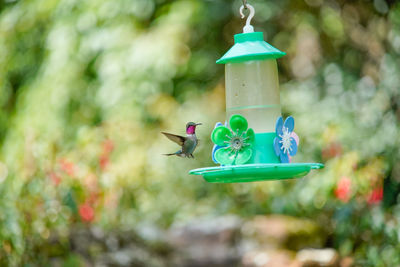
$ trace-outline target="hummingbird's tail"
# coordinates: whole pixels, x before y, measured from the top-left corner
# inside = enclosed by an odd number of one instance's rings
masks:
[[[163,155],[167,156],[171,156],[175,155],[179,156],[183,153],[182,152],[181,150],[178,151],[174,153],[170,153],[164,154]]]

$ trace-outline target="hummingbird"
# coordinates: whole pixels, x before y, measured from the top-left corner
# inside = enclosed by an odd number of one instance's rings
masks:
[[[183,157],[194,158],[193,153],[197,145],[199,140],[197,138],[195,133],[196,127],[197,126],[202,124],[200,123],[188,122],[186,126],[186,137],[169,133],[164,132],[160,132],[163,134],[169,139],[174,142],[181,146],[181,149],[174,153],[163,154],[169,156],[176,155],[180,157]]]

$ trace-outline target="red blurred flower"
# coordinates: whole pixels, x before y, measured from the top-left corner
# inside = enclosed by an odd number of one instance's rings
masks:
[[[382,187],[378,187],[378,188],[373,189],[371,193],[369,195],[367,199],[368,204],[376,204],[382,201],[383,197],[383,189]]]
[[[103,146],[103,151],[106,155],[107,154],[113,151],[114,147],[114,144],[112,140],[108,139],[104,141]]]
[[[99,199],[100,194],[97,192],[92,192],[86,202],[87,204],[92,205]]]
[[[117,191],[107,191],[109,192],[105,193],[104,202],[104,206],[109,210],[114,210],[118,207],[119,197],[120,197]]]
[[[58,186],[61,182],[61,177],[57,174],[54,172],[52,172],[49,174],[50,178],[55,185]]]
[[[340,143],[336,142],[330,144],[322,150],[322,157],[325,159],[334,158],[332,157],[340,156],[342,153],[342,147]]]
[[[96,175],[92,173],[89,173],[84,177],[83,184],[86,188],[88,191],[92,192],[96,191],[98,184],[97,177]]]
[[[94,220],[94,216],[95,216],[94,210],[89,204],[85,203],[79,206],[79,214],[82,220],[86,222],[90,222]]]
[[[75,168],[74,163],[71,162],[63,158],[59,160],[59,162],[61,170],[68,174],[68,175],[73,176],[74,174],[74,170]]]
[[[337,199],[338,199],[345,203],[349,201],[351,196],[351,180],[347,177],[343,176],[339,181],[337,184],[337,186],[334,192]]]
[[[105,169],[109,163],[109,156],[107,155],[102,154],[99,159],[99,164],[101,169],[104,170],[105,170]]]
[[[112,140],[106,139],[108,140],[105,140],[102,146],[102,150],[103,150],[99,158],[99,164],[101,169],[104,170],[108,165],[110,161],[109,159],[110,155],[114,148],[114,144]]]

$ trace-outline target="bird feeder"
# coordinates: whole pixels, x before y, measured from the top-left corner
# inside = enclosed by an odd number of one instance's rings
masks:
[[[225,65],[226,107],[226,124],[218,123],[210,136],[215,145],[212,152],[213,161],[221,165],[216,167],[209,167],[191,170],[189,174],[202,175],[206,181],[214,183],[227,183],[285,179],[302,177],[314,169],[322,168],[324,164],[316,163],[290,163],[292,157],[296,154],[300,138],[294,133],[294,120],[291,116],[284,120],[281,116],[281,108],[277,64],[276,60],[286,54],[264,41],[263,32],[255,32],[250,23],[255,11],[251,5],[244,3],[240,9],[240,13],[244,18],[243,11],[246,7],[250,10],[243,32],[234,36],[234,46],[215,63]]]

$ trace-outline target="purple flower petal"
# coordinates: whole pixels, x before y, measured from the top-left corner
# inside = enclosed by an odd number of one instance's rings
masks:
[[[292,132],[290,136],[295,139],[297,145],[299,145],[299,139],[298,135],[294,132]]]

